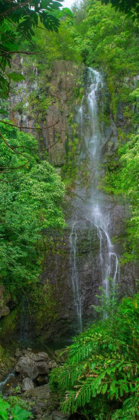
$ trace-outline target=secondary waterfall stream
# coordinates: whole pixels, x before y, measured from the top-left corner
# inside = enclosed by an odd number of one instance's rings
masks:
[[[14,377],[14,372],[10,372],[12,373],[9,373],[4,381],[0,382],[0,394],[1,394],[5,385],[9,382],[12,377]]]
[[[81,292],[79,282],[78,270],[77,265],[77,238],[76,223],[77,222],[73,223],[70,236],[70,256],[71,276],[72,286],[73,292],[74,304],[76,309],[78,325],[79,327],[79,331],[82,331],[82,316],[81,297]]]
[[[99,244],[100,248],[99,255],[99,262],[101,273],[101,283],[108,298],[110,285],[109,278],[113,279],[114,286],[118,276],[118,257],[110,238],[111,226],[111,220],[110,209],[111,207],[110,200],[98,187],[98,180],[103,176],[102,161],[102,149],[106,140],[101,132],[98,111],[98,104],[99,92],[103,87],[103,81],[99,72],[88,67],[86,94],[83,97],[81,106],[78,115],[78,121],[80,128],[80,151],[77,164],[78,166],[78,173],[80,174],[76,183],[75,195],[76,197],[73,201],[74,210],[72,218],[70,240],[70,257],[71,277],[74,305],[77,317],[78,329],[82,331],[82,291],[79,272],[80,266],[78,259],[78,229],[84,229],[85,223],[89,223],[90,227],[95,226],[97,230],[97,235],[99,239]],[[81,168],[84,162],[86,162],[89,180],[89,187],[83,186]],[[93,268],[93,260],[92,262],[92,270]]]

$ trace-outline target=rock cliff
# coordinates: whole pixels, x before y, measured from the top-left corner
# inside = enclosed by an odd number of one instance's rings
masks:
[[[96,296],[98,289],[102,284],[102,270],[100,264],[100,241],[97,228],[91,224],[85,206],[78,196],[78,192],[74,185],[75,177],[79,183],[79,173],[82,181],[81,189],[85,184],[86,192],[85,201],[89,191],[93,170],[90,172],[87,159],[83,154],[81,160],[77,159],[81,151],[81,130],[78,113],[83,95],[87,88],[86,71],[84,65],[78,65],[71,62],[59,61],[53,63],[53,67],[46,71],[45,77],[41,81],[41,74],[38,73],[37,66],[32,67],[32,78],[30,74],[30,68],[25,67],[22,59],[20,63],[20,68],[25,76],[25,81],[17,85],[16,92],[11,93],[10,104],[10,114],[12,121],[25,131],[34,133],[38,139],[40,154],[43,158],[46,151],[48,151],[50,161],[57,167],[62,169],[67,182],[68,176],[70,177],[65,206],[64,210],[67,223],[67,227],[62,233],[58,231],[49,231],[43,232],[44,241],[42,274],[39,286],[40,293],[37,306],[35,299],[34,290],[31,294],[26,307],[26,313],[24,317],[23,307],[21,303],[19,310],[15,312],[14,325],[11,333],[18,338],[36,339],[44,341],[57,339],[62,336],[71,336],[79,331],[79,326],[77,315],[78,298],[75,302],[72,278],[78,276],[78,286],[81,293],[81,302],[83,325],[93,320],[94,316],[92,305],[97,302]],[[101,152],[104,164],[117,151],[117,130],[122,121],[118,110],[117,125],[114,121],[109,108],[110,95],[104,83],[103,89],[98,89],[99,116],[101,129],[101,134],[104,138]],[[110,198],[108,204],[111,222],[110,235],[116,243],[117,252],[120,257],[123,252],[124,223],[126,208],[115,199]],[[125,293],[134,293],[136,287],[137,269],[136,264],[130,263],[125,266],[119,264],[117,279],[120,286],[121,296]],[[84,135],[90,135],[90,121],[86,109],[86,123],[84,127]],[[11,325],[10,320],[5,327],[6,334],[11,332]],[[76,231],[72,232],[74,220],[78,220]],[[103,250],[107,249],[107,241],[103,239]],[[21,338],[21,332],[24,328],[24,334]],[[19,59],[15,64],[19,67]],[[117,163],[117,155],[113,157]],[[21,330],[21,321],[24,326]],[[102,177],[104,172],[104,168],[102,168]],[[23,315],[19,317],[19,312]]]

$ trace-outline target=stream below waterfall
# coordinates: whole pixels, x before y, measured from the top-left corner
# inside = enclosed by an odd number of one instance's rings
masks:
[[[82,332],[82,289],[79,272],[80,263],[78,260],[78,231],[84,229],[86,223],[96,228],[99,241],[99,268],[101,272],[101,285],[104,289],[107,297],[109,297],[110,287],[110,279],[113,279],[114,286],[119,275],[118,256],[115,247],[112,243],[111,238],[111,199],[104,194],[98,187],[99,181],[103,173],[102,165],[103,161],[103,156],[102,152],[103,146],[106,140],[104,136],[101,132],[98,109],[99,93],[103,88],[103,79],[98,71],[88,68],[86,92],[82,100],[78,115],[78,122],[80,130],[80,150],[77,161],[78,171],[78,181],[76,182],[75,197],[72,203],[74,210],[72,214],[70,240],[70,256],[71,278],[71,282],[73,293],[73,300],[77,318],[78,328]],[[89,175],[89,187],[83,186],[81,168],[84,161],[87,162],[87,168]],[[94,268],[93,266],[94,262],[92,259],[92,272]]]

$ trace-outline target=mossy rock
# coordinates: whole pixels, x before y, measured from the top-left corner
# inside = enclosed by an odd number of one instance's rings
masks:
[[[2,340],[5,342],[9,342],[12,340],[16,333],[19,327],[19,323],[20,319],[19,314],[19,307],[16,307],[11,311],[7,317],[3,317],[0,323],[1,331],[0,333],[1,339]]]

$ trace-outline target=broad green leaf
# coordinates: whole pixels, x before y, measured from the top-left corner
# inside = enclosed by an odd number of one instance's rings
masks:
[[[12,73],[8,73],[8,77],[12,80],[16,82],[18,82],[26,79],[25,78],[22,74],[21,74],[14,72],[10,72]]]
[[[108,385],[109,384],[105,383],[102,388],[102,392],[101,390],[102,394],[105,394],[107,390]]]
[[[28,411],[21,408],[20,406],[16,405],[11,411],[12,417],[13,415],[13,420],[26,420],[30,418],[34,418],[33,417],[32,413],[31,413]]]
[[[8,403],[1,398],[0,399],[0,418],[4,420],[7,420],[8,418],[7,408],[8,410],[10,406],[9,403]]]

